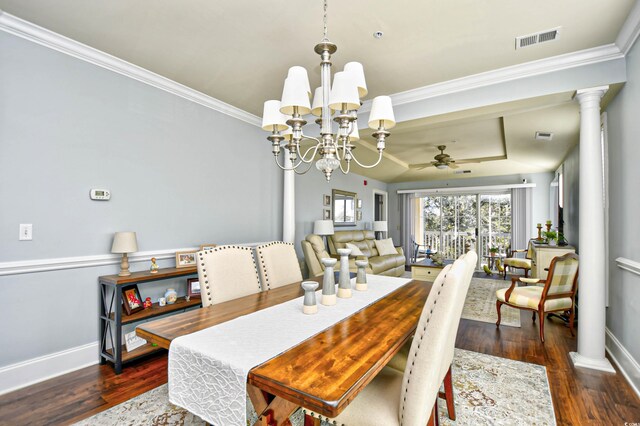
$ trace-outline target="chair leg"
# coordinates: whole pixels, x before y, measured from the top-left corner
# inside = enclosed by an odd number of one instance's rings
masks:
[[[508,265],[504,265],[503,281],[504,280],[506,280]]]
[[[575,307],[573,307],[570,312],[569,322],[569,326],[570,330],[572,336],[575,336],[574,328],[575,312]]]
[[[540,319],[539,321],[540,337],[540,338],[543,344],[544,342],[544,312],[541,308],[539,311],[539,315]]]
[[[319,418],[313,417],[308,414],[305,414],[304,421],[304,426],[319,426],[321,425],[321,421]]]
[[[532,320],[535,324],[536,316],[536,311],[533,311],[532,314]]]
[[[454,398],[452,382],[452,375],[451,366],[450,366],[444,379],[445,398],[446,400],[448,415],[449,419],[455,421],[456,419]]]
[[[525,278],[528,278],[529,269],[524,268],[526,269],[524,269],[524,274]]]
[[[496,305],[497,311],[498,319],[496,323],[496,326],[499,326],[501,322],[501,307],[503,303],[499,300],[496,301]]]

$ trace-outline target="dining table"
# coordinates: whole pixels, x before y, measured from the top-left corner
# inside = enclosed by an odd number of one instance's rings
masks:
[[[396,289],[328,327],[250,369],[246,383],[246,392],[259,416],[257,424],[271,426],[290,425],[289,416],[301,407],[330,418],[338,416],[413,335],[432,284],[426,281],[386,277],[390,280],[398,280]],[[304,293],[298,282],[236,299],[145,323],[136,328],[137,336],[168,350],[175,339],[187,336],[296,299],[300,299],[300,315],[302,315],[302,297]],[[260,334],[266,343],[275,342],[281,337],[282,329],[276,332],[265,327]],[[322,276],[314,279],[322,286]]]

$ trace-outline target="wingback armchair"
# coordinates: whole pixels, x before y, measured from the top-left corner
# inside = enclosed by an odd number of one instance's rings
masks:
[[[569,314],[569,325],[572,336],[574,334],[575,302],[578,280],[578,256],[573,253],[568,253],[552,260],[549,269],[549,273],[545,281],[534,278],[512,277],[512,285],[508,288],[501,289],[496,292],[497,300],[496,304],[498,317],[497,326],[501,323],[501,308],[503,304],[519,309],[529,310],[533,311],[533,318],[535,322],[536,312],[539,316],[539,329],[540,339],[544,344],[544,314],[550,312],[565,312]],[[535,285],[528,286],[528,284],[543,284],[543,286]],[[525,286],[517,286],[518,282]]]

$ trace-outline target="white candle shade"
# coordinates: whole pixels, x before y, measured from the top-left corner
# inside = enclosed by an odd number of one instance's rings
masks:
[[[284,138],[287,141],[291,141],[293,133],[292,128],[290,127],[286,127],[288,128],[281,132],[281,134]]]
[[[331,220],[316,220],[314,223],[314,234],[323,236],[326,235],[333,235],[334,233],[333,221]]]
[[[329,105],[331,109],[338,111],[343,110],[343,104],[346,104],[346,110],[357,110],[360,106],[360,101],[357,88],[355,82],[353,81],[351,73],[341,72],[335,73],[332,89],[330,95],[330,100]]]
[[[391,99],[389,96],[379,96],[373,99],[371,110],[368,123],[369,127],[377,130],[380,126],[380,121],[385,129],[390,129],[396,125]]]
[[[315,89],[312,106],[311,110],[311,114],[318,117],[322,117],[323,95],[323,91],[321,86]],[[333,112],[330,108],[330,113],[332,116]]]
[[[366,96],[368,92],[363,67],[361,63],[357,62],[350,62],[345,64],[344,71],[351,74],[352,78],[358,89],[359,97],[362,98]]]
[[[278,100],[269,100],[264,103],[262,126],[262,129],[268,131],[272,131],[275,125],[278,131],[286,130],[289,127],[286,123],[288,117],[280,112],[281,102]]]
[[[373,224],[373,231],[376,232],[387,232],[388,228],[387,221],[374,221]]]
[[[298,107],[298,113],[301,115],[305,115],[310,113],[311,109],[310,107],[309,96],[303,82],[298,79],[287,78],[285,81],[282,95],[280,113],[287,115],[292,115],[294,112],[294,107]]]
[[[132,253],[138,250],[136,234],[135,232],[116,232],[114,236],[111,252],[114,253]]]
[[[309,98],[312,94],[311,91],[308,76],[306,69],[300,66],[294,66],[289,69],[288,73],[287,78],[291,78],[296,81],[302,84],[305,88],[307,92]]]

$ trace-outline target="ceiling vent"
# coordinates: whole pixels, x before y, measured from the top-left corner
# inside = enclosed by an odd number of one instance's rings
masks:
[[[516,50],[534,45],[548,42],[557,40],[559,38],[560,32],[561,27],[557,27],[552,29],[543,31],[537,33],[521,36],[516,37],[515,42],[515,46]]]
[[[457,170],[453,173],[456,174],[467,174],[471,173],[471,170]]]
[[[535,134],[535,139],[537,140],[546,141],[550,141],[553,139],[553,135],[555,135],[551,132],[545,132],[537,131]]]

